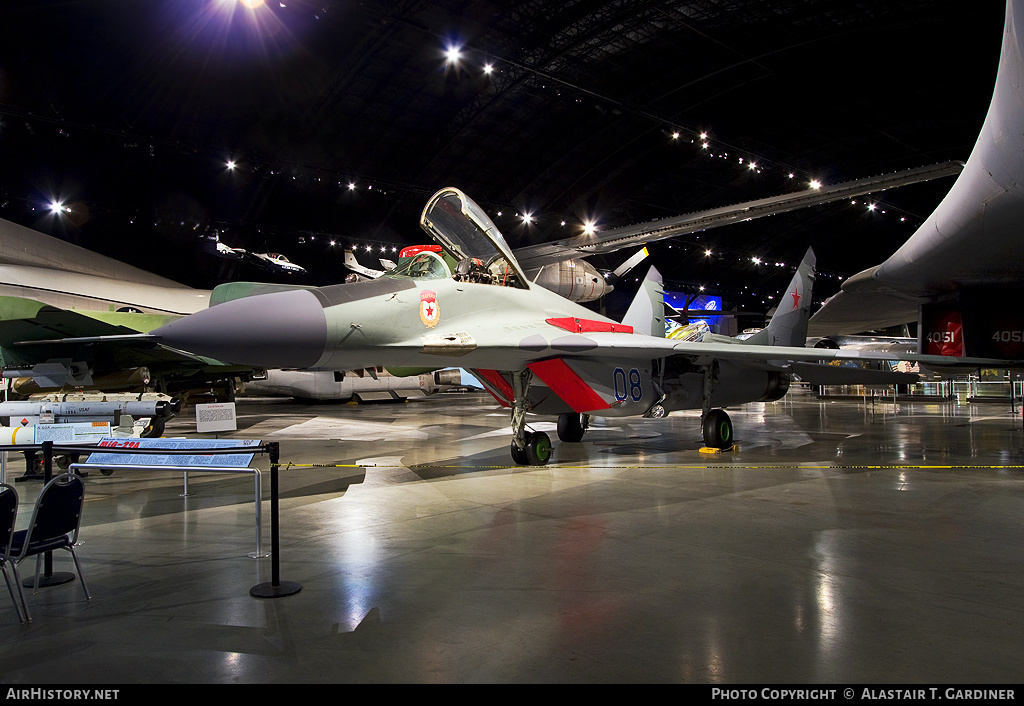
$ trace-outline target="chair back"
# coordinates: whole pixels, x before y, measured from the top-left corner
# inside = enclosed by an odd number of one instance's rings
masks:
[[[14,533],[19,502],[18,495],[14,487],[8,484],[0,484],[0,562],[7,560],[10,555],[10,548]]]
[[[44,540],[50,539],[74,533],[70,540],[72,544],[76,542],[84,503],[84,483],[81,478],[73,473],[66,473],[54,478],[44,486],[38,497],[29,526],[25,546]]]

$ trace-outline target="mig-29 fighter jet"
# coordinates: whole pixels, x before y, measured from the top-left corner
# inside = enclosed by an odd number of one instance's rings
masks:
[[[585,430],[587,415],[660,417],[676,409],[701,409],[705,444],[723,449],[733,443],[732,423],[720,407],[783,397],[793,373],[824,383],[831,375],[858,376],[858,382],[892,383],[902,374],[817,364],[836,359],[880,359],[884,353],[806,348],[804,344],[814,270],[813,252],[807,253],[769,326],[748,340],[679,341],[665,338],[663,312],[656,272],[652,271],[622,322],[612,321],[529,282],[497,227],[476,203],[456,188],[443,188],[429,200],[419,222],[435,243],[399,261],[396,268],[374,280],[315,288],[233,282],[215,288],[209,308],[139,336],[98,337],[90,342],[168,346],[230,362],[268,368],[317,369],[355,369],[369,366],[470,369],[511,412],[513,432],[511,451],[515,463],[541,465],[551,458],[551,441],[545,433],[528,431],[526,413],[559,415],[559,438],[578,442]],[[921,364],[984,366],[988,360],[916,355]]]

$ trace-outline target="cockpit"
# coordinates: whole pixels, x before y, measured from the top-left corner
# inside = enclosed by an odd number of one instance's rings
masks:
[[[420,225],[432,238],[436,244],[411,248],[404,252],[396,268],[386,276],[434,279],[450,276],[458,281],[522,288],[527,288],[526,280],[499,230],[478,205],[458,189],[446,188],[436,193],[428,202],[421,216]]]
[[[407,255],[403,253],[395,268],[387,272],[385,276],[396,278],[431,279],[445,279],[453,276],[452,269],[440,253],[430,250],[422,250]]]

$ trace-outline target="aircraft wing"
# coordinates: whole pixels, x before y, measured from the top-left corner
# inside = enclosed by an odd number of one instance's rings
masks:
[[[763,217],[901,186],[959,174],[964,167],[963,163],[953,161],[867,178],[732,205],[673,217],[515,249],[514,254],[521,267],[529,271],[564,260],[611,252],[728,224]]]
[[[919,305],[926,300],[908,296],[890,288],[879,288],[874,291],[841,291],[824,302],[821,308],[811,318],[808,329],[808,336],[819,336],[855,334],[918,321]]]
[[[970,369],[982,367],[1004,367],[1024,364],[1024,360],[1008,361],[977,357],[959,357],[910,353],[895,354],[888,351],[841,349],[822,349],[788,346],[750,345],[738,340],[734,342],[682,341],[644,336],[632,336],[613,333],[588,333],[578,341],[575,351],[568,341],[559,355],[564,358],[597,358],[605,360],[651,358],[664,358],[676,355],[687,356],[697,365],[703,365],[713,360],[724,360],[749,364],[759,364],[776,369],[788,368],[791,363],[892,361],[894,357],[932,367],[943,368],[957,367]]]

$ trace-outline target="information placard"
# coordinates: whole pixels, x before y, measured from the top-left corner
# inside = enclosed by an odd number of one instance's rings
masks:
[[[195,411],[197,432],[202,433],[229,431],[237,430],[235,402],[221,403],[195,404]]]
[[[200,471],[205,467],[246,468],[251,464],[255,452],[245,453],[244,448],[261,446],[260,440],[179,439],[154,438],[129,439],[110,437],[99,440],[98,449],[108,448],[129,449],[162,449],[180,451],[199,449],[239,448],[239,454],[191,454],[187,453],[157,454],[104,453],[98,450],[89,456],[88,462],[90,466],[100,464],[107,466],[175,466],[191,468]]]
[[[38,424],[34,425],[34,434],[33,443],[39,444],[45,441],[52,441],[56,443],[91,443],[110,436],[111,426],[109,422],[74,422],[72,423]]]

